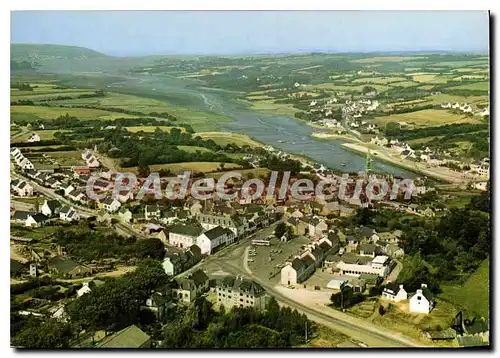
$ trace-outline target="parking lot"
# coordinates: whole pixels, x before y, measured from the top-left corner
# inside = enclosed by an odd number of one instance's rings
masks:
[[[302,247],[310,243],[309,239],[303,236],[299,236],[287,242],[282,242],[274,237],[270,240],[270,246],[252,246],[249,252],[249,260],[248,265],[254,274],[264,279],[269,279],[272,274],[276,276],[271,277],[270,281],[277,284],[280,280],[279,273],[285,262],[301,252],[302,252]]]

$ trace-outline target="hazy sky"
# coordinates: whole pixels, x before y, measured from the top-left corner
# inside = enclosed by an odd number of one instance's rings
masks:
[[[320,51],[345,52],[444,50],[442,51],[487,51],[489,38],[489,20],[487,12],[479,11],[294,11],[121,11],[16,11],[11,13],[11,42],[16,43],[46,43],[81,46],[112,55],[181,54],[215,53],[219,54],[234,53]]]

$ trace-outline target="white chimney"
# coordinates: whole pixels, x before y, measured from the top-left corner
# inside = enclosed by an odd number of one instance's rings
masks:
[[[427,284],[422,283],[421,286],[421,288],[427,288]]]

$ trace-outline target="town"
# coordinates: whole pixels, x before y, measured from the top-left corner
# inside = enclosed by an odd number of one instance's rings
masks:
[[[491,191],[489,69],[489,53],[464,51],[408,53],[380,52],[306,52],[220,55],[178,55],[172,50],[164,55],[120,57],[85,47],[50,44],[50,37],[43,44],[12,41],[10,88],[10,346],[20,349],[156,348],[160,349],[331,348],[490,348]],[[167,31],[172,15],[166,11],[158,28]],[[43,36],[38,20],[46,17],[40,12],[29,21]],[[11,20],[27,26],[27,18],[18,12]],[[131,39],[125,49],[134,54],[136,43]],[[90,25],[100,28],[89,13]],[[152,35],[145,26],[143,40]],[[174,39],[185,35],[171,30]],[[57,20],[48,27],[58,28]]]

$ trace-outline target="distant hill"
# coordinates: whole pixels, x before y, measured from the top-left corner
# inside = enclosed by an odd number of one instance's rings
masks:
[[[46,44],[11,44],[11,61],[21,62],[22,61],[33,61],[35,62],[58,59],[86,59],[110,57],[102,53],[82,47],[58,45]]]

